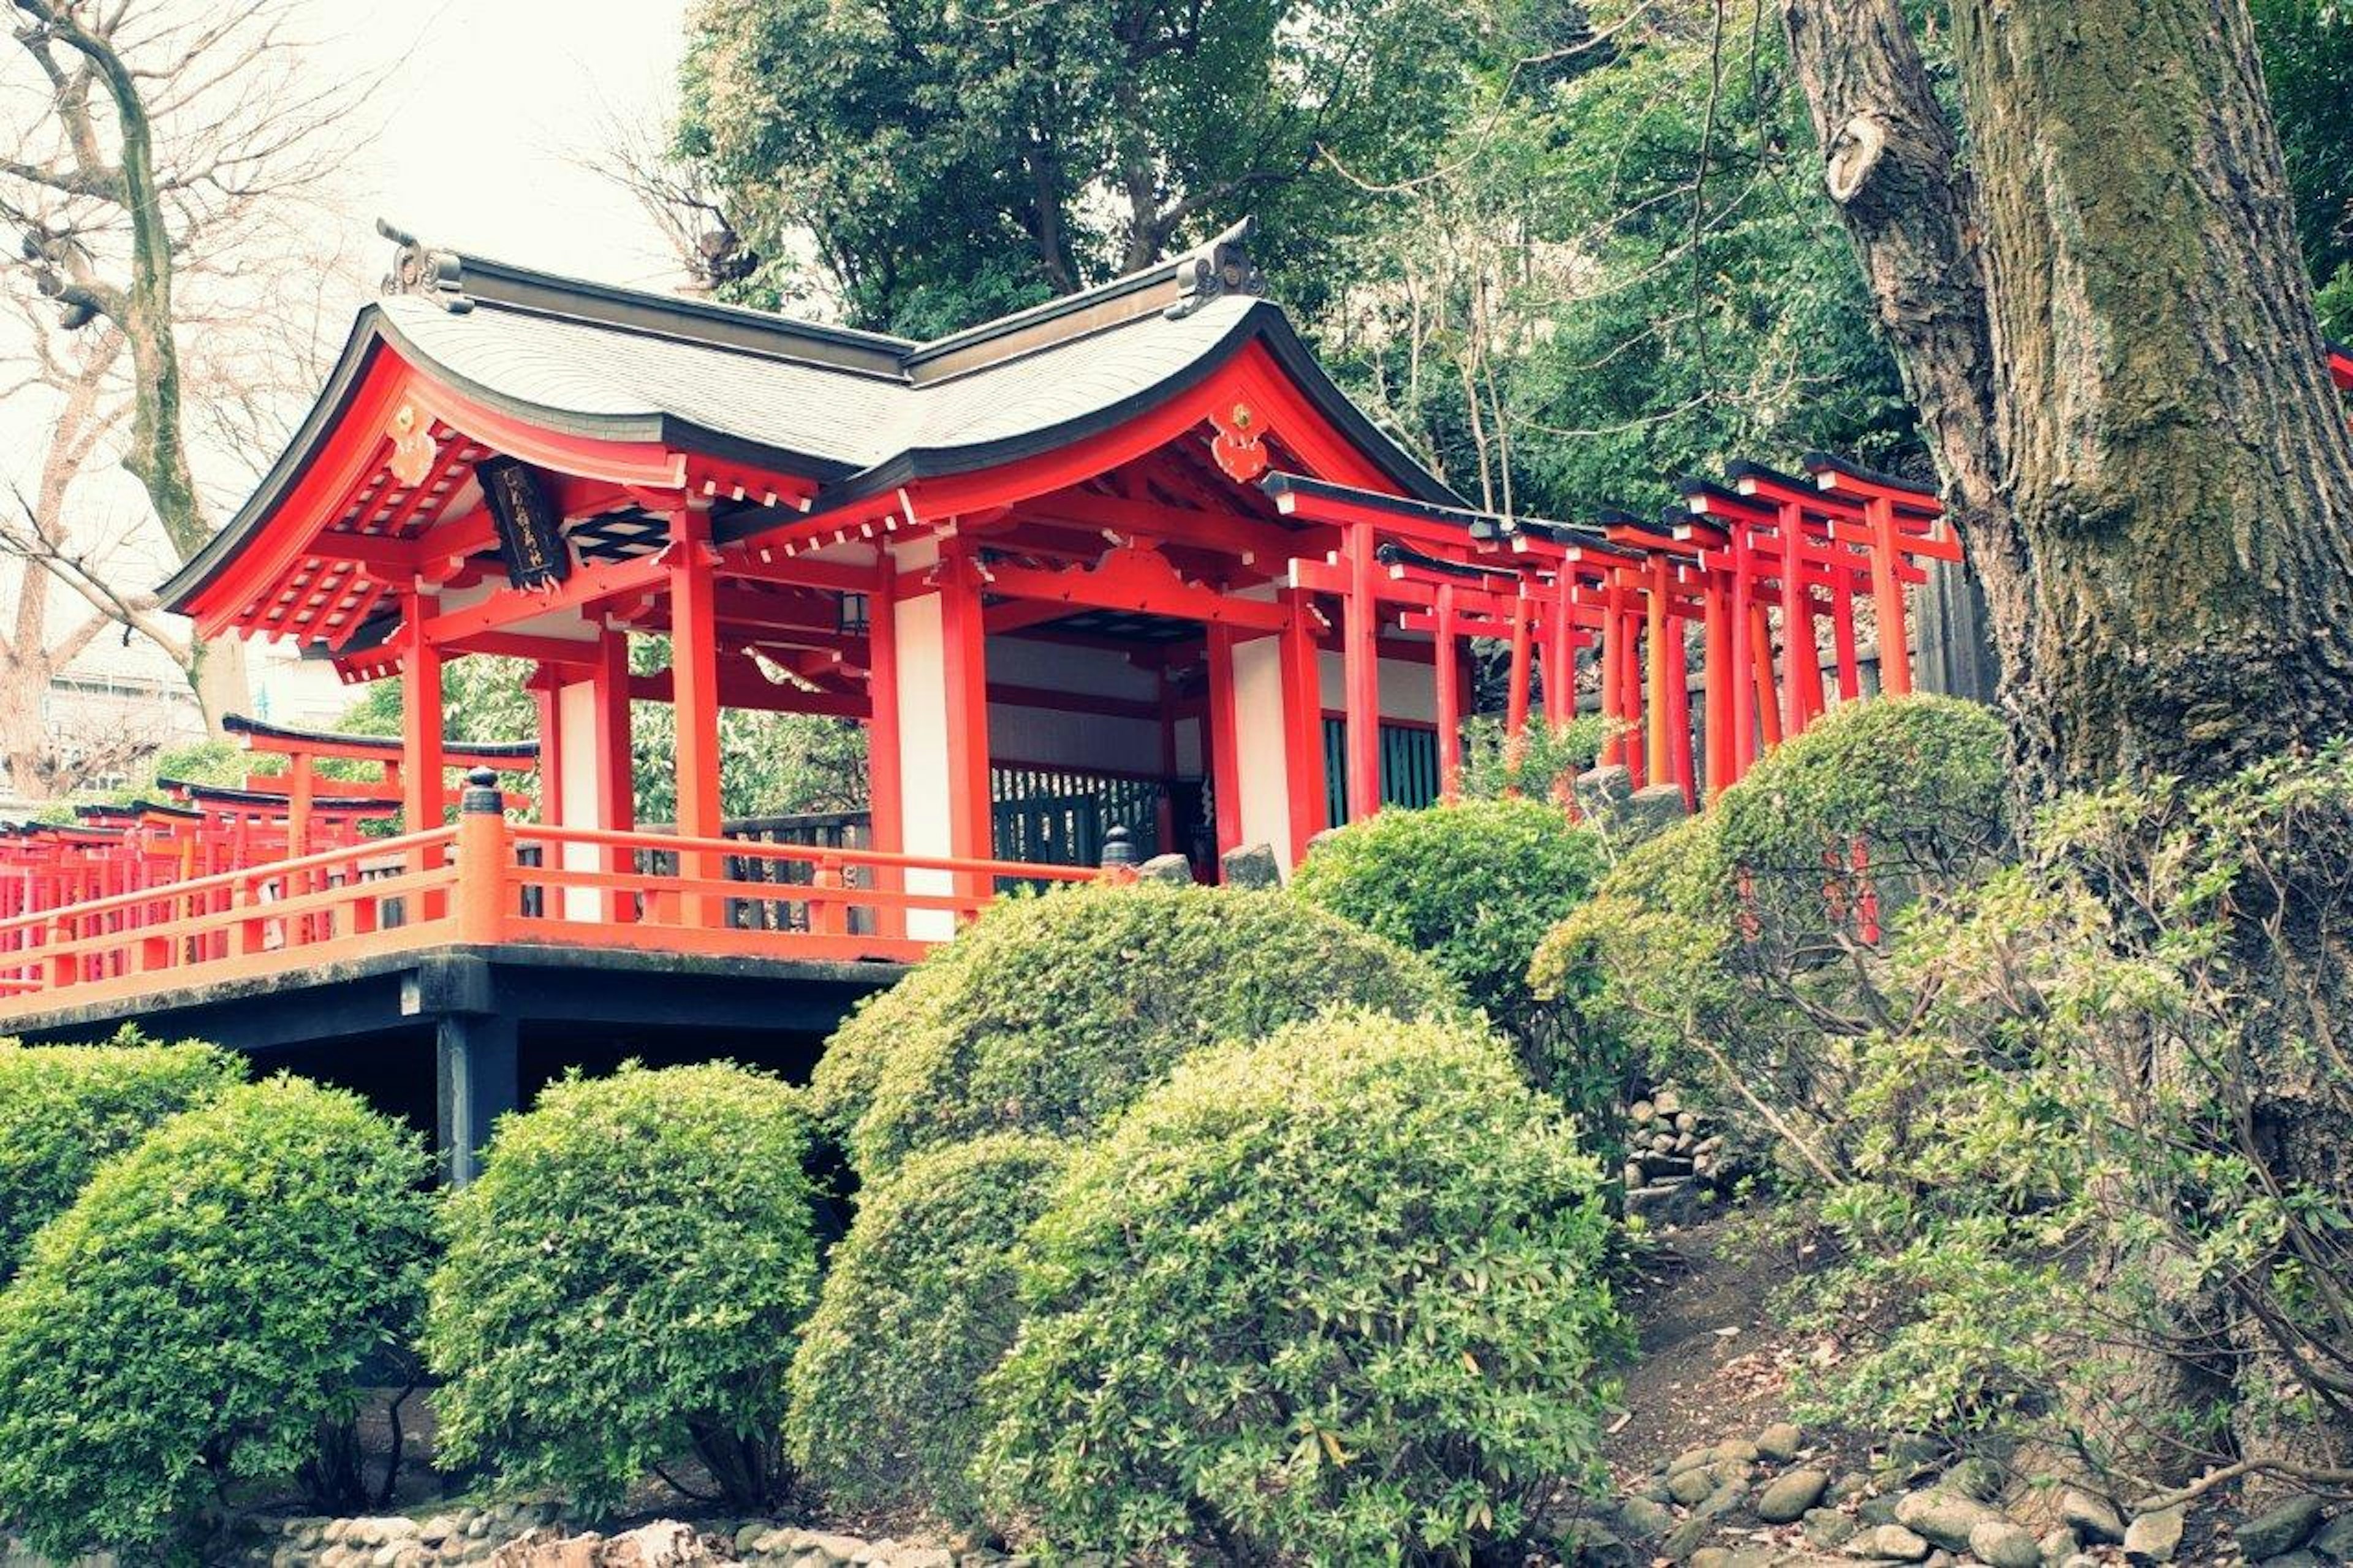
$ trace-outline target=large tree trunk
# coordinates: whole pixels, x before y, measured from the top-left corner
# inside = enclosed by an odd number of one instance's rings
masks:
[[[1783,0],[1793,55],[1825,148],[1826,170],[1986,589],[2017,752],[2034,792],[2162,773],[2204,778],[2353,728],[2353,445],[2327,378],[2309,288],[2295,247],[2290,202],[2243,0],[1953,0],[1954,34],[1975,176],[1966,175],[1898,0]]]
[[[1981,201],[1998,434],[2008,495],[2033,569],[2034,605],[2027,664],[2050,709],[2048,744],[2027,753],[2050,783],[2073,786],[2157,773],[2212,777],[2353,725],[2353,441],[2329,380],[2244,0],[1956,0],[1953,30]]]

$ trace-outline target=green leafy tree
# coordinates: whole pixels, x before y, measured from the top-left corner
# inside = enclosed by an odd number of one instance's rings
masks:
[[[426,1155],[416,1138],[348,1094],[286,1077],[226,1089],[209,1103],[171,1120],[96,1173],[72,1206],[37,1234],[18,1276],[0,1296],[0,1511],[46,1554],[63,1561],[92,1548],[195,1561],[223,1489],[236,1483],[302,1478],[336,1502],[321,1467],[350,1450],[363,1366],[403,1342],[420,1302],[432,1231]]]
[[[968,1468],[987,1426],[979,1384],[1012,1344],[1021,1317],[1012,1256],[1017,1242],[1045,1205],[1066,1150],[1057,1140],[1007,1133],[914,1156],[884,1182],[862,1192],[857,1219],[831,1257],[818,1308],[804,1331],[792,1370],[788,1435],[795,1465],[838,1506],[860,1511],[913,1510],[964,1525],[980,1521],[984,1511]]]
[[[1332,1016],[1194,1058],[1078,1154],[1025,1247],[1020,1266],[1032,1315],[986,1393],[999,1414],[979,1460],[1006,1514],[1037,1520],[1055,1543],[1134,1560],[1196,1547],[1231,1560],[1345,1563],[1461,1558],[1520,1539],[1555,1487],[1594,1485],[1614,1311],[1600,1271],[1609,1232],[1597,1169],[1556,1107],[1528,1089],[1503,1046],[1476,1031],[1360,1014]]]
[[[1001,904],[892,989],[867,1002],[831,1040],[812,1082],[822,1114],[843,1132],[861,1178],[875,1182],[913,1152],[997,1131],[1023,1130],[1074,1137],[1098,1130],[1192,1051],[1224,1040],[1255,1038],[1333,1006],[1366,1006],[1404,1017],[1459,1010],[1458,994],[1430,963],[1397,945],[1283,894],[1144,883],[1133,886],[1083,885]]]
[[[0,1039],[0,1279],[6,1279],[34,1232],[69,1205],[94,1171],[107,1160],[132,1146],[157,1123],[193,1106],[206,1103],[245,1078],[244,1058],[203,1044],[153,1045],[127,1027],[111,1044],[90,1047],[28,1047]]]
[[[681,151],[706,170],[732,222],[758,259],[745,292],[769,300],[825,287],[856,324],[931,336],[1142,267],[1254,211],[1265,220],[1265,259],[1306,282],[1360,215],[1333,162],[1386,177],[1409,171],[1455,111],[1465,68],[1492,45],[1491,18],[1439,0],[1100,0],[1049,5],[762,0],[695,8],[684,75]]]
[[[2353,125],[2353,9],[2339,0],[2251,0],[2271,103],[2295,203],[2298,238],[2316,285],[2325,330],[2339,341],[2353,340],[2353,157],[2348,157],[2348,125]]]
[[[691,1453],[733,1508],[772,1504],[780,1487],[786,1370],[818,1285],[812,1187],[802,1168],[808,1127],[796,1089],[756,1073],[721,1064],[649,1071],[629,1065],[608,1079],[569,1077],[545,1089],[533,1110],[501,1119],[478,1180],[451,1194],[445,1210],[448,1254],[432,1279],[424,1347],[445,1384],[437,1400],[443,1454],[452,1464],[489,1463],[507,1488],[557,1486],[591,1509],[611,1510],[646,1474]]]

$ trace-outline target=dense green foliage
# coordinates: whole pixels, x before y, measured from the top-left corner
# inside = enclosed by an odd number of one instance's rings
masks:
[[[1554,724],[1533,713],[1519,737],[1512,737],[1500,715],[1481,715],[1465,722],[1459,793],[1464,799],[1482,800],[1521,795],[1541,800],[1567,800],[1575,776],[1593,767],[1610,730],[1610,721],[1597,713]]]
[[[2251,0],[2270,95],[2295,204],[2298,235],[2307,264],[2319,289],[2324,328],[2338,341],[2353,340],[2353,157],[2348,157],[2348,125],[2353,125],[2353,10],[2339,0]]]
[[[805,1329],[792,1371],[788,1437],[795,1465],[838,1506],[858,1510],[913,1510],[960,1523],[980,1518],[980,1501],[968,1472],[986,1424],[978,1386],[1013,1342],[1019,1321],[1012,1249],[1047,1199],[1064,1149],[1053,1139],[1004,1134],[914,1156],[884,1183],[862,1191],[857,1219],[830,1258],[818,1305]]]
[[[2010,846],[2001,723],[1989,710],[1949,699],[1924,696],[1840,707],[1766,757],[1713,808],[1630,851],[1538,949],[1530,977],[1538,993],[1558,1004],[1566,1054],[1601,1052],[1620,1037],[1649,1057],[1661,1073],[1705,1092],[1739,1129],[1826,1174],[1842,1157],[1823,1143],[1852,1085],[1852,1043],[1882,1025],[1871,965],[1908,907],[1995,861]]]
[[[999,1415],[980,1460],[999,1504],[1066,1544],[1110,1551],[1122,1561],[1190,1545],[1248,1561],[1395,1562],[1514,1540],[1553,1485],[1593,1480],[1604,1394],[1597,1362],[1615,1322],[1599,1271],[1608,1227],[1597,1169],[1556,1109],[1526,1088],[1502,1045],[1472,1030],[1361,1014],[1329,1017],[1195,1058],[1074,1159],[1021,1257],[1030,1315],[987,1394]]]
[[[501,1121],[480,1178],[447,1203],[448,1255],[433,1278],[424,1348],[446,1384],[437,1400],[444,1457],[452,1464],[491,1463],[508,1487],[560,1487],[588,1508],[611,1509],[650,1468],[691,1452],[739,1508],[769,1502],[779,1482],[786,1368],[818,1287],[811,1185],[802,1168],[809,1131],[796,1091],[775,1080],[725,1064],[650,1071],[628,1066],[609,1079],[566,1079],[545,1089],[533,1110]]]
[[[1531,1071],[1545,1082],[1553,1078],[1548,1041],[1528,980],[1530,959],[1542,937],[1588,895],[1602,870],[1602,847],[1591,831],[1568,824],[1561,807],[1545,800],[1504,799],[1466,802],[1416,811],[1388,810],[1321,838],[1293,878],[1293,894],[1428,957],[1517,1043]],[[1573,1108],[1590,1117],[1617,1103],[1621,1084],[1610,1074],[1592,1082],[1593,1102],[1575,1101]]]
[[[1458,103],[1462,68],[1487,42],[1455,6],[1430,0],[1261,0],[1187,7],[1111,0],[1039,5],[764,0],[695,8],[684,75],[682,149],[705,168],[751,258],[729,258],[742,292],[765,300],[789,299],[819,282],[856,324],[928,337],[1098,281],[1195,243],[1252,211],[1266,222],[1264,256],[1299,281],[1313,279],[1363,212],[1330,158],[1379,178],[1411,172]]]
[[[0,1039],[0,1281],[7,1278],[35,1231],[69,1206],[90,1176],[103,1162],[136,1143],[154,1124],[194,1105],[208,1102],[245,1077],[244,1058],[200,1044],[151,1045],[127,1031],[112,1044],[94,1047],[26,1047]]]
[[[721,714],[722,810],[730,817],[863,809],[866,799],[865,732],[861,724],[818,717],[730,709]],[[444,731],[453,740],[494,743],[535,736],[540,725],[536,697],[526,683],[533,667],[525,660],[480,655],[453,661],[444,669]],[[640,702],[632,705],[631,731],[634,801],[638,821],[667,822],[675,812],[675,714],[668,703]],[[396,736],[401,723],[399,682],[384,679],[366,687],[340,726],[353,733]],[[644,674],[668,668],[668,642],[661,637],[632,639],[632,668]]]
[[[60,1561],[97,1543],[130,1553],[190,1552],[222,1486],[257,1479],[284,1480],[318,1460],[322,1445],[356,1415],[362,1365],[404,1338],[420,1299],[431,1234],[427,1159],[417,1141],[346,1093],[285,1078],[223,1089],[208,1103],[170,1121],[96,1173],[73,1205],[37,1237],[20,1274],[0,1297],[0,1514]]]
[[[913,1152],[996,1131],[1032,1131],[1072,1137],[1103,1126],[1189,1052],[1221,1040],[1255,1038],[1331,1006],[1367,1006],[1407,1018],[1458,1005],[1448,983],[1422,960],[1332,915],[1276,891],[1252,892],[1145,883],[1126,887],[1087,884],[1001,904],[892,989],[870,1001],[836,1034],[818,1068],[813,1087],[823,1116],[844,1133],[861,1178],[876,1181]]]

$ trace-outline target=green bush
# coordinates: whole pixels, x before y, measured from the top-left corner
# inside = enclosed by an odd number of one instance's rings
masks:
[[[61,1560],[95,1545],[140,1555],[190,1552],[221,1489],[236,1481],[284,1479],[312,1464],[356,1415],[362,1365],[405,1337],[419,1300],[431,1238],[427,1159],[415,1139],[347,1093],[283,1077],[225,1089],[210,1103],[170,1120],[96,1173],[70,1208],[36,1236],[19,1276],[0,1297],[0,1516],[26,1531],[40,1552]]]
[[[2000,722],[1985,708],[1941,697],[1911,697],[1841,706],[1767,755],[1710,810],[1630,850],[1539,947],[1530,970],[1535,992],[1556,1006],[1566,1053],[1605,1051],[1613,1038],[1649,1057],[1656,1070],[1693,1088],[1729,1119],[1734,1135],[1786,1155],[1789,1168],[1816,1182],[1837,1181],[1845,1169],[1843,1104],[1854,1088],[1856,1044],[1889,1022],[1885,956],[1915,907],[1950,895],[1999,859],[2010,845]]]
[[[533,1110],[501,1121],[477,1182],[452,1194],[446,1206],[447,1257],[432,1279],[425,1345],[432,1367],[447,1380],[437,1402],[444,1455],[451,1464],[491,1463],[507,1487],[554,1486],[592,1510],[611,1510],[647,1472],[691,1451],[733,1505],[750,1509],[771,1501],[780,1483],[786,1369],[818,1284],[812,1186],[802,1167],[809,1130],[797,1090],[728,1064],[648,1071],[632,1065],[607,1079],[570,1077],[545,1089]]]
[[[1036,1520],[1056,1542],[1134,1556],[1198,1548],[1240,1560],[1360,1563],[1461,1555],[1519,1537],[1555,1486],[1595,1483],[1604,1388],[1599,1363],[1617,1324],[1601,1272],[1608,1231],[1597,1168],[1554,1105],[1527,1089],[1501,1043],[1464,1028],[1357,1013],[1327,1017],[1196,1058],[1076,1155],[1020,1254],[1028,1317],[1014,1349],[984,1387],[997,1417],[980,1460],[994,1501],[1009,1516]]]
[[[1412,810],[1388,810],[1321,838],[1299,869],[1292,886],[1296,895],[1429,958],[1503,1029],[1525,1045],[1535,1020],[1527,974],[1532,953],[1546,931],[1586,898],[1604,868],[1600,847],[1593,833],[1569,824],[1557,805],[1525,798],[1501,798]],[[1532,1052],[1531,1067],[1546,1065]]]
[[[1332,1006],[1364,1005],[1405,1017],[1460,1007],[1449,984],[1424,961],[1341,920],[1275,891],[1240,891],[1144,883],[1127,887],[1091,884],[1001,904],[896,987],[870,1002],[836,1034],[815,1074],[825,1114],[843,1130],[861,1178],[875,1182],[913,1153],[1001,1130],[1082,1135],[1116,1114],[1188,1052],[1220,1040],[1257,1037]]]
[[[244,1079],[244,1059],[205,1045],[149,1045],[127,1031],[111,1045],[85,1047],[26,1047],[0,1040],[0,1280],[5,1280],[35,1231],[68,1206],[100,1163],[131,1146],[163,1119],[213,1098]]]
[[[1002,1134],[915,1156],[881,1184],[864,1191],[856,1221],[830,1258],[819,1303],[804,1331],[792,1371],[789,1440],[795,1464],[838,1505],[860,1511],[918,1510],[960,1524],[976,1521],[981,1507],[969,1476],[971,1458],[986,1428],[978,1392],[981,1380],[1010,1346],[1020,1318],[1011,1257],[1015,1244],[1043,1205],[1062,1155],[1058,1140]]]

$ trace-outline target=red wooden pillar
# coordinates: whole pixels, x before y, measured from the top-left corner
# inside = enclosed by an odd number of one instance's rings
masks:
[[[1603,764],[1618,764],[1626,762],[1626,749],[1621,731],[1625,718],[1623,669],[1628,657],[1627,628],[1622,612],[1623,591],[1617,568],[1610,567],[1605,579],[1602,636],[1601,711],[1609,731],[1599,757]]]
[[[1671,698],[1671,681],[1679,660],[1671,660],[1668,648],[1670,623],[1668,612],[1670,564],[1664,553],[1653,552],[1649,563],[1646,624],[1648,700],[1646,780],[1653,784],[1665,782],[1672,775],[1672,743],[1671,731],[1674,705]]]
[[[596,819],[609,831],[627,832],[635,826],[635,783],[627,633],[608,629],[600,635],[591,677],[594,721],[588,742],[596,760]],[[610,889],[607,906],[611,920],[627,922],[638,918],[634,896],[620,889]],[[632,852],[616,847],[602,858],[607,870],[622,874],[636,870]]]
[[[1294,866],[1305,858],[1310,838],[1329,826],[1324,758],[1320,659],[1310,596],[1303,590],[1286,592],[1287,618],[1280,636],[1279,654],[1283,694],[1286,775],[1291,840],[1290,859]]]
[[[1531,604],[1524,588],[1513,601],[1511,652],[1507,689],[1506,735],[1508,749],[1516,753],[1524,738],[1530,709],[1532,651]]]
[[[1764,745],[1768,749],[1779,745],[1783,736],[1774,680],[1771,636],[1767,605],[1753,600],[1749,608],[1755,689],[1755,709],[1762,721]]]
[[[1545,651],[1545,715],[1547,724],[1556,730],[1575,718],[1574,630],[1571,612],[1574,575],[1567,563],[1563,563],[1556,582],[1554,599],[1549,610]]]
[[[1667,636],[1668,694],[1672,778],[1683,795],[1687,810],[1698,809],[1690,705],[1688,656],[1683,624],[1671,621]]]
[[[1640,789],[1651,781],[1648,769],[1648,750],[1645,744],[1644,654],[1641,638],[1645,616],[1643,606],[1634,596],[1643,590],[1637,588],[1620,602],[1626,653],[1620,668],[1622,687],[1621,708],[1631,738],[1626,752],[1632,786]]]
[[[1862,694],[1851,582],[1842,563],[1836,573],[1831,591],[1832,633],[1838,689],[1841,702],[1858,701]]]
[[[1349,574],[1349,591],[1344,609],[1343,648],[1345,690],[1347,784],[1347,801],[1350,821],[1366,820],[1380,809],[1380,734],[1377,633],[1377,611],[1375,537],[1369,526],[1356,524],[1346,528],[1345,550]]]
[[[878,545],[874,582],[868,595],[868,667],[869,837],[872,848],[889,854],[903,853],[904,844],[897,616],[897,565],[889,546]],[[878,910],[877,928],[881,934],[893,938],[905,935],[905,910],[900,906],[887,902]],[[903,891],[904,877],[898,866],[877,867],[874,884],[879,891]]]
[[[1456,628],[1456,589],[1450,584],[1438,586],[1436,597],[1434,677],[1440,799],[1451,804],[1459,797],[1461,757],[1461,720],[1458,637]],[[1547,699],[1552,698],[1556,674],[1547,669]]]
[[[1751,668],[1755,657],[1756,626],[1751,525],[1735,521],[1730,523],[1732,563],[1729,585],[1728,691],[1731,729],[1731,766],[1720,782],[1711,779],[1712,789],[1725,787],[1743,777],[1756,757],[1757,714]]]
[[[311,847],[316,777],[314,759],[306,752],[299,752],[291,758],[289,772],[289,807],[288,825],[290,858],[307,854]]]
[[[426,637],[425,622],[434,613],[435,600],[418,594],[410,599],[401,630],[402,724],[405,827],[411,834],[438,828],[444,824],[444,773],[442,659],[438,649]],[[420,868],[438,861],[419,861]]]
[[[952,857],[971,859],[993,858],[984,618],[981,593],[965,540],[958,538],[943,541],[941,566],[943,658]],[[964,878],[965,894],[977,904],[993,892],[987,879]]]
[[[1704,575],[1704,713],[1705,724],[1704,771],[1706,787],[1711,799],[1731,783],[1735,773],[1733,690],[1735,686],[1729,584],[1722,570],[1709,570]]]
[[[1802,732],[1820,709],[1819,657],[1814,637],[1811,593],[1805,581],[1802,509],[1793,503],[1784,503],[1778,508],[1782,559],[1779,597],[1783,626],[1782,674],[1783,732],[1792,735]]]
[[[1211,784],[1219,855],[1240,846],[1242,836],[1240,753],[1235,695],[1234,636],[1231,626],[1213,623],[1207,629],[1208,717],[1210,737]]]
[[[1896,574],[1900,550],[1892,498],[1873,495],[1865,500],[1866,519],[1870,529],[1873,584],[1878,621],[1881,688],[1883,693],[1901,696],[1913,690],[1904,588]]]
[[[718,838],[723,835],[714,554],[709,542],[708,514],[683,507],[671,514],[670,542],[667,554],[675,740],[676,832],[681,840]],[[719,925],[719,910],[708,895],[689,895],[681,902],[680,920],[690,926]],[[689,880],[715,880],[722,868],[710,852],[684,851],[680,856],[680,876]]]
[[[558,668],[541,661],[524,684],[533,696],[537,720],[538,816],[543,824],[563,826],[566,816],[563,784],[566,737],[560,710],[561,676]]]

